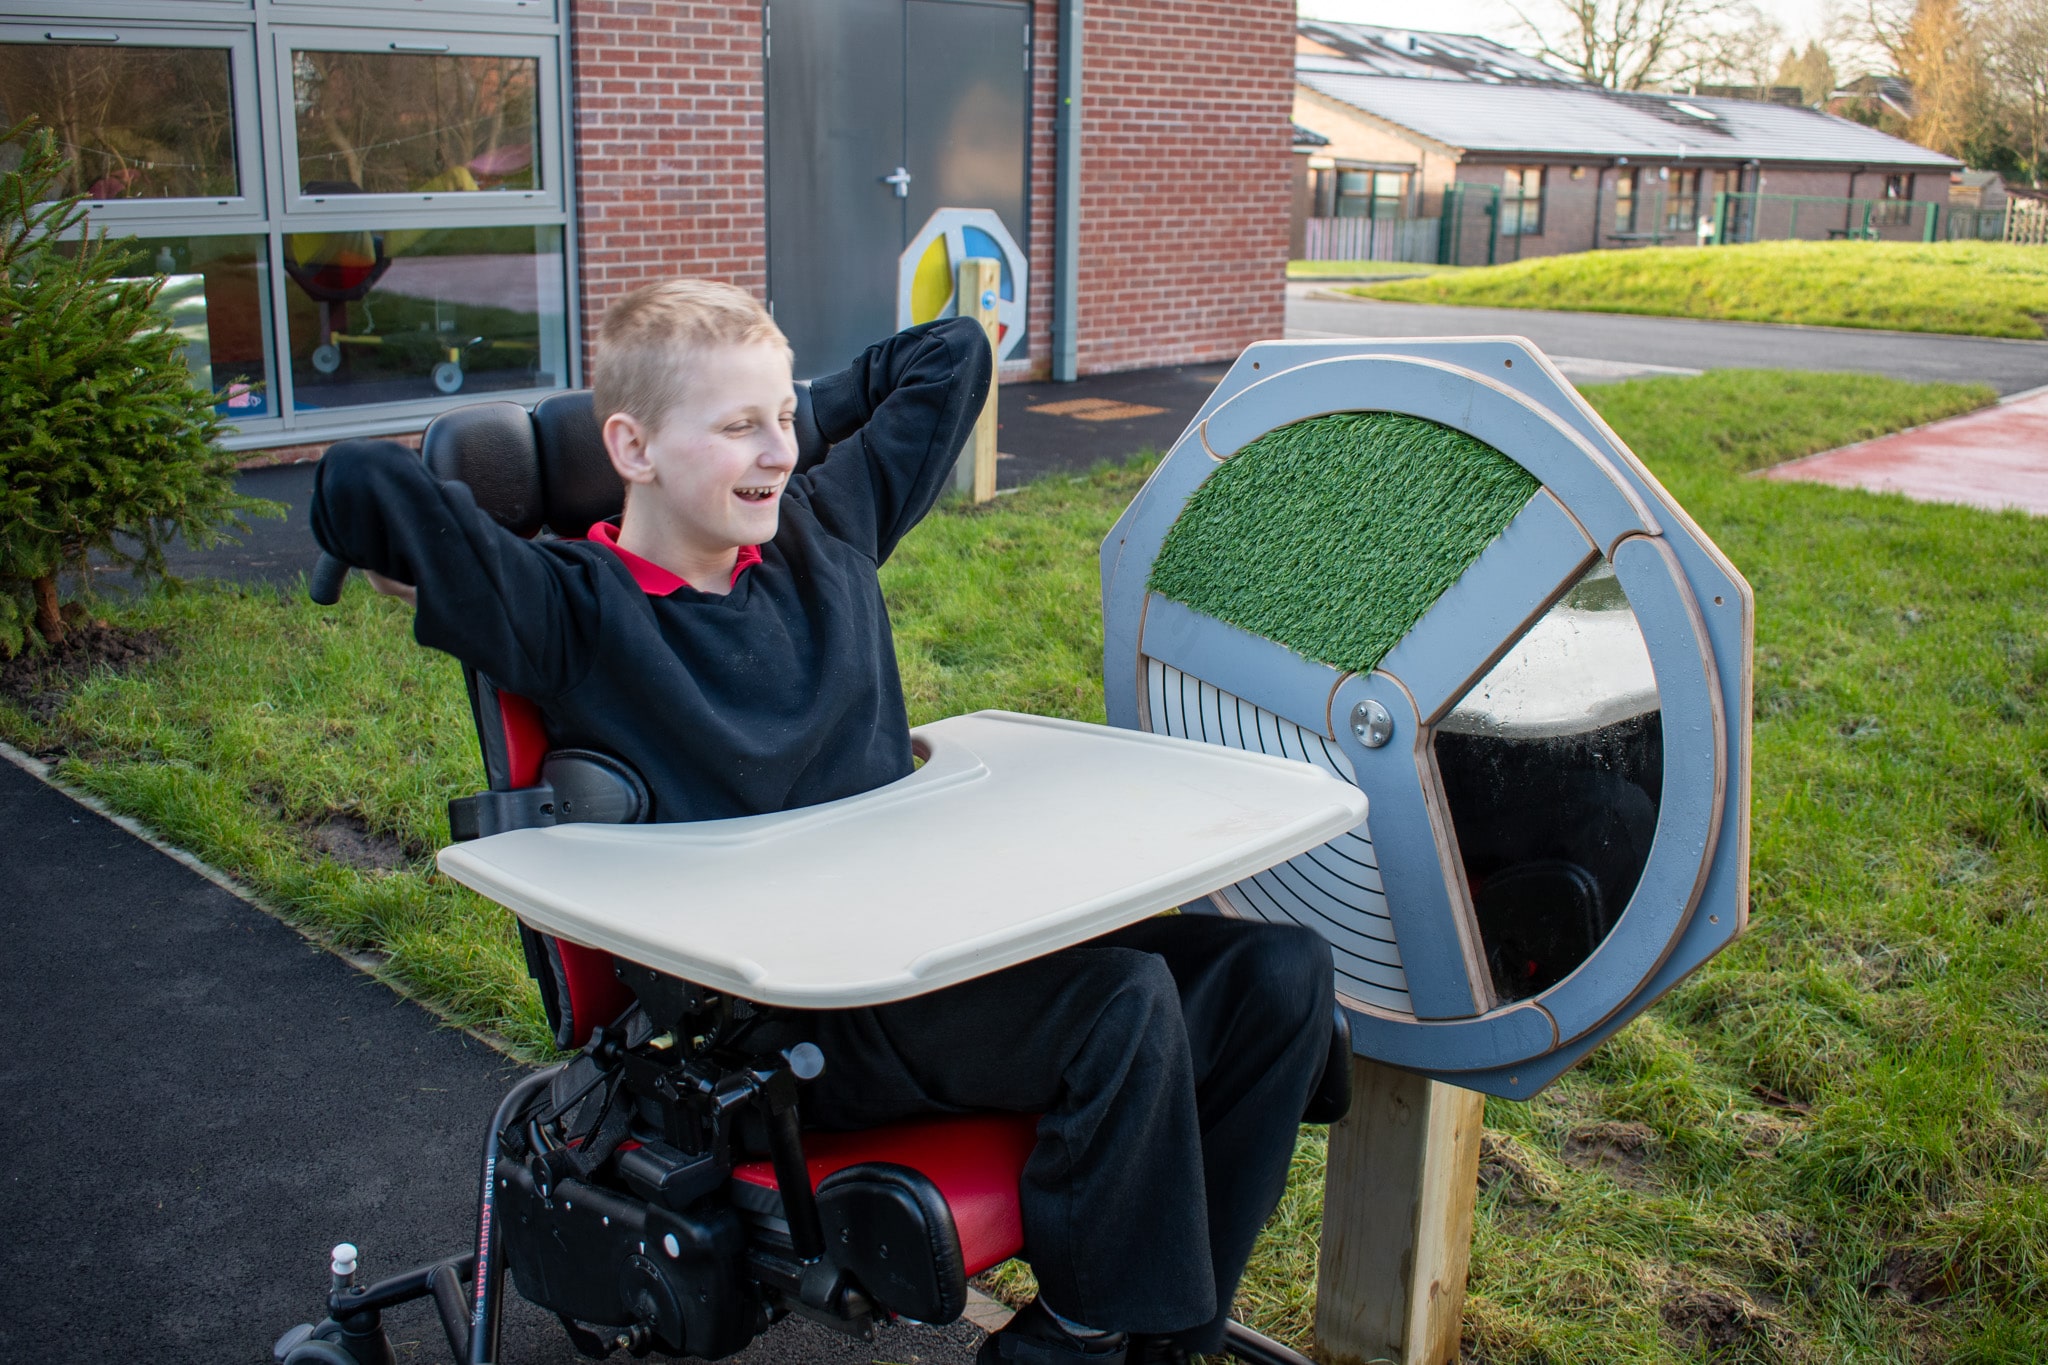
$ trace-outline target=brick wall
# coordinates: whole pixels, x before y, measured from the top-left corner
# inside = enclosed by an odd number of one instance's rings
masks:
[[[1078,355],[1082,374],[1231,358],[1251,341],[1282,336],[1290,186],[1294,6],[1278,0],[1092,0],[1085,10],[1085,90]],[[1055,146],[1048,125],[1033,149],[1041,173],[1049,175]],[[1034,289],[1049,301],[1050,263],[1034,262]],[[1050,85],[1054,55],[1041,49],[1040,80]],[[1052,0],[1039,0],[1041,32],[1054,15]],[[1034,242],[1051,242],[1049,211],[1042,236],[1034,222]],[[1042,334],[1033,327],[1034,356]]]
[[[576,0],[570,7],[582,318],[586,365],[595,325],[610,302],[639,284],[680,274],[713,276],[761,293],[765,288],[764,96],[759,0]]]

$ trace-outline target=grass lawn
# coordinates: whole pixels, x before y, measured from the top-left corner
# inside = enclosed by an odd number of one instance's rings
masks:
[[[2048,521],[1740,477],[1765,465],[1979,404],[1989,392],[1861,377],[1728,372],[1600,387],[1588,395],[1756,585],[1758,603],[1753,930],[1535,1102],[1491,1104],[1466,1327],[1469,1359],[1490,1362],[1748,1361],[2040,1361],[2048,1358]],[[447,794],[472,789],[479,773],[455,667],[411,646],[405,610],[356,586],[335,611],[232,588],[152,596],[119,616],[159,632],[175,652],[124,677],[101,672],[31,711],[0,705],[0,735],[35,752],[67,751],[62,774],[256,886],[302,923],[346,946],[388,954],[387,974],[452,1014],[538,1050],[542,1032],[505,913],[429,874]],[[991,704],[1100,720],[1096,544],[1144,474],[1136,467],[1038,483],[986,510],[946,509],[919,530],[885,572],[914,721]],[[1305,1344],[1310,1320],[1323,1143],[1309,1129],[1286,1203],[1259,1248],[1243,1305],[1254,1324]],[[321,845],[398,867],[370,871],[314,852]]]
[[[1451,275],[1359,285],[1352,293],[1395,301],[1657,315],[2041,339],[2048,310],[2048,247],[1969,242],[1929,244],[1783,241],[1717,248],[1671,247],[1577,253],[1467,270]]]

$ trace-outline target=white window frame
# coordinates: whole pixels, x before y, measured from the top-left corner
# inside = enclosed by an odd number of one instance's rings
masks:
[[[95,223],[126,232],[142,221],[170,224],[181,220],[211,224],[229,219],[262,224],[267,196],[263,166],[257,52],[253,33],[248,30],[157,26],[135,21],[101,22],[68,18],[0,24],[0,42],[19,46],[103,48],[107,49],[186,48],[225,51],[230,63],[230,97],[235,126],[234,159],[239,192],[231,196],[89,200],[85,203]],[[85,42],[67,35],[110,35]]]

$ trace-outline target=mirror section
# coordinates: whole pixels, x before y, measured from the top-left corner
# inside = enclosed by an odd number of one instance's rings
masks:
[[[1434,753],[1496,995],[1503,1004],[1536,996],[1564,979],[1604,941],[1629,901],[1649,855],[1661,799],[1663,737],[1657,687],[1642,632],[1611,566],[1604,558],[1593,565],[1435,727]]]

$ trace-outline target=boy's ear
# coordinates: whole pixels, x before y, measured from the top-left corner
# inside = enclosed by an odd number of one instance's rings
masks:
[[[608,417],[602,426],[602,438],[610,461],[615,470],[628,485],[652,483],[656,476],[648,451],[649,435],[638,421],[626,413],[620,412]]]

